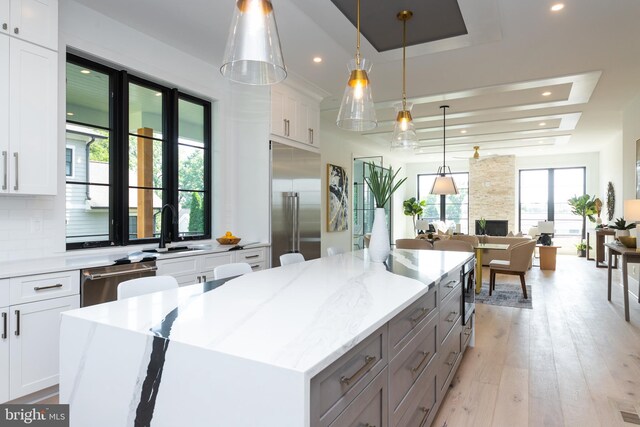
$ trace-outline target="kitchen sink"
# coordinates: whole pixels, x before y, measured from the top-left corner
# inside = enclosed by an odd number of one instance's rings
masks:
[[[178,246],[174,247],[164,248],[157,248],[143,249],[142,252],[163,254],[166,253],[175,253],[191,251],[200,250],[204,248],[200,247]]]

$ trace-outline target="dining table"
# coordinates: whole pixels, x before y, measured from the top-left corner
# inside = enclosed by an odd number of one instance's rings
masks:
[[[480,293],[482,285],[482,255],[485,250],[508,250],[510,244],[486,243],[478,243],[474,247],[476,254],[476,270],[475,268],[476,285],[475,289],[476,295]]]

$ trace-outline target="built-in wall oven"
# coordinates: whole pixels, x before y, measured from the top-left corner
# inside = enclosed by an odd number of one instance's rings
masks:
[[[475,310],[475,279],[474,275],[475,265],[475,257],[464,264],[461,270],[462,298],[462,319],[464,326],[468,323],[471,316]]]
[[[155,276],[157,268],[155,261],[145,261],[127,264],[115,265],[104,267],[100,267],[85,269],[81,271],[81,307],[93,305],[117,300],[117,287],[121,282],[142,277]]]

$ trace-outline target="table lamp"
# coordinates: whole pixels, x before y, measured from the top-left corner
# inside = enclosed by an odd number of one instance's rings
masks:
[[[636,248],[640,248],[640,199],[634,199],[630,200],[624,200],[624,219],[627,221],[636,223]]]

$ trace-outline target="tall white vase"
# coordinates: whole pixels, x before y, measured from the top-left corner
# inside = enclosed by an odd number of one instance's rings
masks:
[[[368,251],[370,260],[374,262],[384,262],[387,258],[390,252],[390,247],[389,234],[386,222],[386,217],[384,208],[376,208],[375,214]]]

